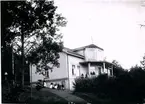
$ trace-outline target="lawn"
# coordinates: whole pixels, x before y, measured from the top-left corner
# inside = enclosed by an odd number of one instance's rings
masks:
[[[68,104],[68,102],[64,99],[48,91],[47,92],[42,90],[38,91],[34,88],[31,89],[30,87],[27,87],[22,90],[24,91],[19,91],[21,92],[14,90],[12,90],[12,92],[8,94],[7,88],[8,89],[6,86],[3,86],[2,95],[2,103],[20,103],[35,104]],[[20,92],[20,96],[19,94]]]
[[[84,93],[76,92],[73,94],[84,99],[92,104],[135,104],[137,103],[132,103],[120,102],[114,101],[110,99],[111,100],[107,99],[103,99],[99,98],[95,95],[91,93]]]
[[[47,91],[47,92],[42,90],[38,91],[37,90],[33,88],[32,91],[22,93],[20,96],[21,103],[22,102],[26,102],[30,104],[67,104],[67,101],[64,99],[52,93]]]
[[[102,99],[104,100],[100,99],[93,94],[89,93],[81,93],[77,92],[73,94],[84,99],[88,102],[90,102],[92,104],[109,104],[106,102],[109,102],[109,100],[106,100]]]

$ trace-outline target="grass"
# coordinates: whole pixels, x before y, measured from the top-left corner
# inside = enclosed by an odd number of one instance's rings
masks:
[[[76,92],[73,94],[84,99],[92,104],[137,104],[135,103],[127,102],[129,103],[125,102],[120,102],[114,101],[110,99],[103,99],[99,98],[95,95],[91,93],[84,93]]]
[[[31,95],[31,90],[30,92],[26,92],[20,95],[22,96],[20,96],[21,102],[26,102],[30,104],[67,104],[67,101],[64,99],[52,93],[47,91],[48,92],[42,90],[38,91],[37,90],[33,88],[32,90],[32,94]],[[32,95],[32,97],[30,96]]]
[[[84,99],[88,102],[90,102],[92,104],[104,104],[105,100],[101,101],[103,100],[96,97],[96,96],[90,93],[80,93],[76,92],[73,94]],[[106,103],[105,102],[105,104],[106,104]]]
[[[68,102],[64,99],[48,91],[47,92],[42,89],[39,91],[38,91],[34,88],[32,88],[32,91],[30,87],[24,87],[22,91],[18,91],[18,92],[13,89],[12,88],[11,92],[8,92],[8,87],[3,84],[2,89],[2,103],[19,103],[34,104],[68,104]],[[20,96],[19,94],[20,92]]]

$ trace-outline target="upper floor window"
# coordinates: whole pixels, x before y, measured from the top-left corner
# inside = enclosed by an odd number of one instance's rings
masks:
[[[85,55],[86,59],[86,60],[93,61],[97,59],[97,57],[96,48],[87,48],[86,51]]]
[[[72,65],[72,75],[75,75],[75,65]]]

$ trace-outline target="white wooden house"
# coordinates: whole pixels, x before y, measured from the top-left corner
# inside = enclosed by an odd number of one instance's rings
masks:
[[[86,77],[92,77],[97,76],[100,74],[105,73],[109,75],[107,76],[113,76],[113,64],[106,61],[104,61],[104,55],[103,57],[104,52],[105,51],[101,48],[93,44],[91,44],[86,46],[74,49],[65,48],[65,46],[60,54],[59,52],[60,56],[59,61],[60,65],[58,68],[54,67],[55,68],[51,71],[50,69],[48,72],[46,72],[45,76],[38,73],[36,73],[36,66],[34,65],[30,65],[30,82],[33,83],[37,82],[39,80],[45,80],[46,82],[46,86],[49,87],[50,83],[64,84],[65,89],[72,90],[73,90],[73,85],[75,78],[82,77],[82,76]]]

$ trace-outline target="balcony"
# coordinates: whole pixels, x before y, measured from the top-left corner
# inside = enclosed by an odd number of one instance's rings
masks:
[[[81,62],[80,64],[88,69],[86,70],[88,74],[88,76],[92,76],[91,77],[97,76],[101,74],[108,74],[110,77],[110,75],[113,76],[113,66],[115,66],[111,63],[104,61],[92,61],[94,62],[90,61],[83,61],[85,62]]]

